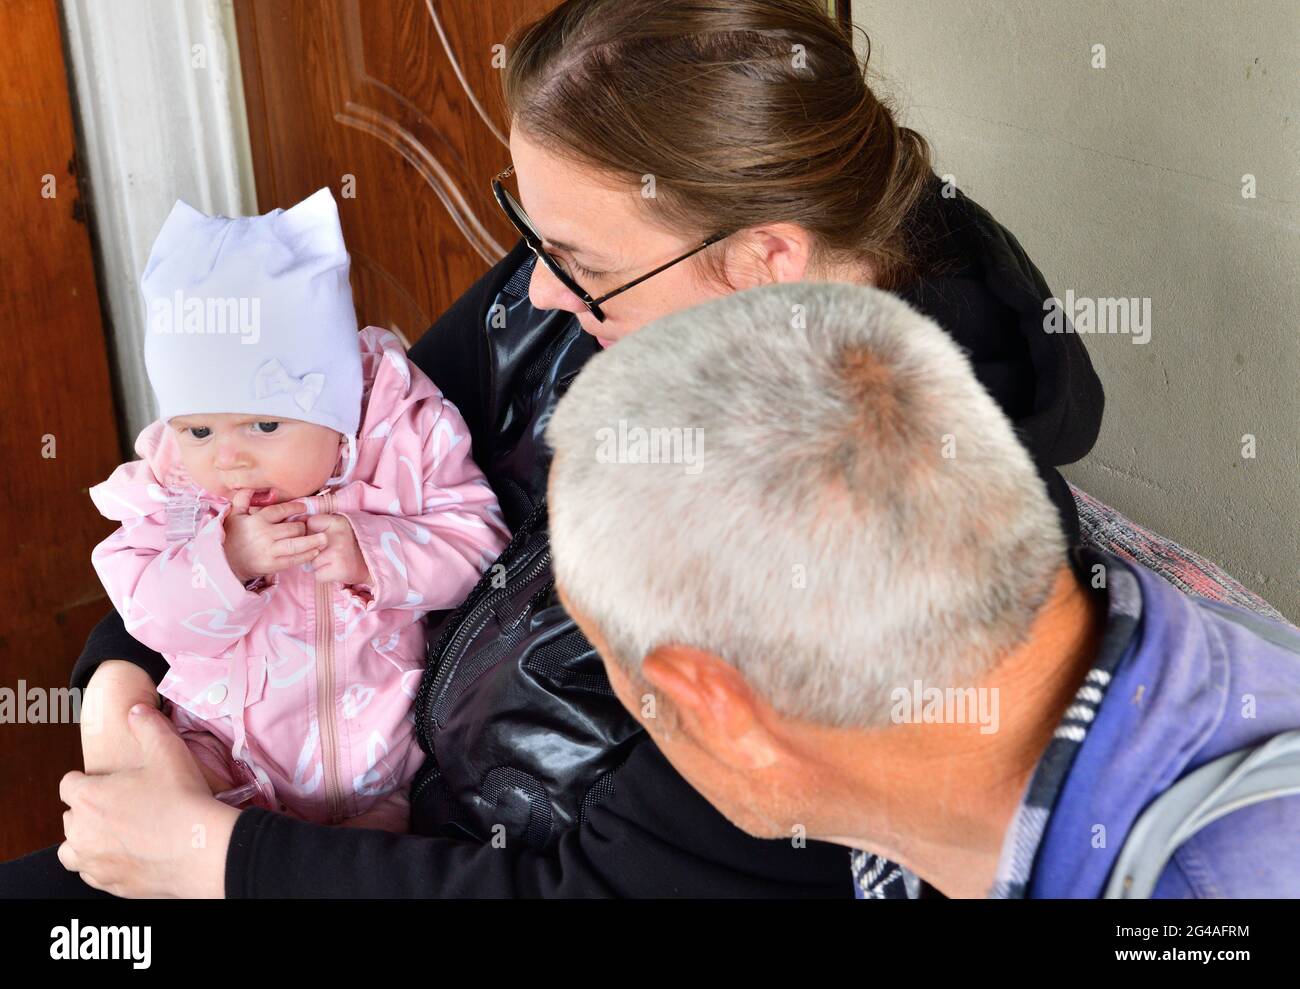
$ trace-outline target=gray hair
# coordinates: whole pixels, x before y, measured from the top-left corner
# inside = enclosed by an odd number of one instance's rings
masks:
[[[1066,558],[1064,536],[1043,482],[1004,414],[978,382],[964,353],[936,324],[890,294],[863,286],[801,282],[753,288],[661,318],[591,359],[558,406],[545,436],[556,453],[550,476],[550,524],[557,579],[571,603],[601,631],[610,658],[638,680],[642,659],[660,645],[676,643],[712,652],[737,669],[755,692],[781,714],[837,727],[888,726],[891,692],[919,680],[941,686],[975,683],[1024,638]]]

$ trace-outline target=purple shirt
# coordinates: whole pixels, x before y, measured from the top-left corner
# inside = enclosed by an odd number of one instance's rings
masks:
[[[1028,886],[1019,893],[1032,898],[1095,898],[1100,896],[1133,823],[1149,803],[1185,775],[1211,760],[1300,726],[1300,631],[1232,606],[1188,596],[1144,568],[1094,553],[1107,567],[1110,616],[1097,663],[1059,728],[1080,738],[1061,769],[1054,800],[1043,800],[1051,746],[1041,761],[1006,839],[1004,862],[1023,851],[1035,817],[1044,816],[1040,840],[1032,853]],[[1201,830],[1175,851],[1153,892],[1155,898],[1300,897],[1300,795],[1270,800],[1233,812]],[[1131,634],[1113,664],[1106,652],[1117,645],[1111,632],[1132,618]],[[993,894],[1016,895],[1014,888],[996,887]]]

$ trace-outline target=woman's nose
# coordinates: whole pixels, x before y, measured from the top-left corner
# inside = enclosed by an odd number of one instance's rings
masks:
[[[539,260],[535,263],[529,287],[529,299],[533,306],[540,309],[557,309],[578,313],[586,311],[586,305],[554,275],[545,264]]]

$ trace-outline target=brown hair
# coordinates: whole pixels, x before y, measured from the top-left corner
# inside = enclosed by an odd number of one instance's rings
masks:
[[[814,234],[818,262],[870,262],[881,288],[898,288],[916,273],[907,220],[932,176],[929,145],[918,133],[897,124],[889,106],[872,93],[853,45],[819,0],[568,0],[541,18],[512,32],[503,77],[503,96],[515,124],[553,153],[640,183],[643,175],[654,176],[655,197],[644,201],[662,227],[707,236],[774,222],[794,222]],[[698,255],[715,281],[723,283],[724,241]]]

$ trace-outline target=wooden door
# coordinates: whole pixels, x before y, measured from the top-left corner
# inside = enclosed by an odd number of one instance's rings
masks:
[[[8,0],[0,5],[0,34],[6,51],[0,61],[0,187],[4,192],[4,209],[0,211],[0,307],[4,401],[0,431],[0,587],[0,685],[0,861],[62,840],[62,806],[57,791],[60,776],[83,765],[67,679],[88,633],[110,605],[89,560],[92,548],[115,529],[90,503],[88,487],[107,478],[121,458],[86,211],[79,191],[72,114],[60,35],[57,0]]]

